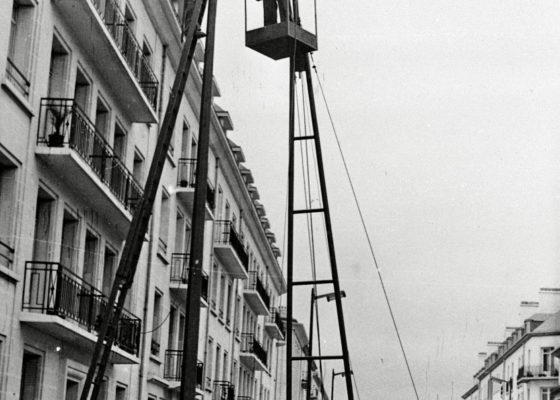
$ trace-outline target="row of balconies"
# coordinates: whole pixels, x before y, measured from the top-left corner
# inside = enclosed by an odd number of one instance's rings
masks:
[[[523,366],[518,369],[517,379],[517,383],[521,383],[525,381],[537,379],[556,379],[559,375],[559,371],[555,366],[549,365],[533,365],[531,366]]]
[[[101,73],[110,87],[114,88],[114,94],[118,102],[127,105],[127,110],[133,122],[143,122],[154,123],[157,118],[155,112],[158,98],[159,82],[150,65],[151,49],[145,44],[141,45],[136,38],[130,26],[130,20],[120,8],[115,0],[60,0],[55,3],[65,22],[73,32],[74,37],[81,47],[93,55],[92,62]]]

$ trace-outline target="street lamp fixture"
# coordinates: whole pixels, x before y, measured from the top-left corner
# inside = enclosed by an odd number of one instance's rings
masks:
[[[318,295],[317,295],[314,287],[311,290],[310,321],[309,326],[309,340],[308,344],[309,352],[308,356],[312,356],[313,333],[314,311],[315,302],[321,298],[325,298],[329,302],[336,299],[336,292],[334,292]],[[307,373],[307,378],[308,386],[307,391],[306,400],[310,400],[311,394],[311,377],[312,361],[311,358],[308,362]],[[341,298],[346,297],[346,293],[341,290],[338,292]],[[321,380],[322,378],[322,365],[319,361],[319,365],[321,373]]]
[[[330,400],[333,400],[334,398],[334,379],[336,376],[340,376],[345,377],[345,373],[344,371],[340,372],[335,372],[333,368],[332,370],[331,387],[331,396]],[[350,374],[353,375],[353,371],[350,371]]]

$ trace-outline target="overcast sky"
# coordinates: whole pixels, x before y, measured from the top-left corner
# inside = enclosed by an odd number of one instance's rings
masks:
[[[441,0],[356,0],[352,2],[325,0],[318,3],[319,49],[315,58],[397,318],[421,399],[458,399],[472,384],[472,376],[480,367],[476,352],[486,350],[486,341],[504,339],[503,327],[518,324],[519,301],[536,299],[539,286],[559,286],[560,108],[560,3],[551,1]],[[284,225],[287,166],[288,115],[288,61],[273,61],[244,47],[243,2],[220,2],[218,13],[216,74],[223,96],[216,101],[231,113],[236,130],[229,137],[242,145],[275,233],[281,242]],[[321,105],[319,115],[342,286],[349,295],[344,304],[352,360],[362,399],[410,399],[414,397],[376,275],[325,113]]]

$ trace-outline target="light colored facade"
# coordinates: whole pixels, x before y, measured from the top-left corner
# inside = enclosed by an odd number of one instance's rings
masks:
[[[0,399],[76,399],[81,391],[100,321],[136,202],[142,191],[179,58],[180,36],[178,1],[126,0],[11,0],[0,2],[0,294]],[[234,128],[227,112],[213,105],[203,269],[207,278],[203,281],[199,349],[200,367],[189,376],[197,380],[200,397],[208,399],[272,400],[277,392],[277,358],[284,338],[276,308],[286,287],[277,259],[279,253],[250,171],[240,163],[245,162],[242,150],[226,134]],[[133,287],[129,293],[100,398],[104,400],[143,399],[175,399],[178,395],[192,213],[201,87],[200,65],[204,51],[199,45],[184,96]],[[213,95],[220,96],[216,84]]]
[[[508,328],[510,333],[505,340],[497,345],[497,349],[484,360],[484,365],[474,376],[475,384],[462,397],[466,400],[552,400],[554,391],[558,385],[558,372],[559,364],[553,353],[560,345],[560,312],[551,313],[535,313],[524,320],[522,326]],[[555,296],[557,295],[557,289],[544,289]]]
[[[308,366],[306,361],[299,361],[292,364],[292,399],[306,399],[308,386],[307,375]],[[292,324],[293,328],[293,356],[296,357],[308,355],[309,353],[308,349],[309,339],[305,326],[300,322],[294,319]],[[317,363],[313,362],[312,366],[310,399],[315,400],[328,400],[328,396],[325,392],[324,383],[325,376],[321,377]],[[278,374],[276,392],[276,399],[287,399],[286,390],[286,352],[283,346],[281,352],[278,357]],[[285,315],[285,309],[282,309],[283,323],[286,324]]]

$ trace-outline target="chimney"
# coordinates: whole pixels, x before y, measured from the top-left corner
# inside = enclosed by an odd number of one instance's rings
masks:
[[[539,302],[535,301],[522,301],[520,304],[520,308],[518,316],[519,316],[519,321],[522,322],[524,321],[532,315],[538,312],[539,312]]]
[[[544,313],[555,313],[560,311],[560,288],[541,288],[539,291],[539,312]]]

